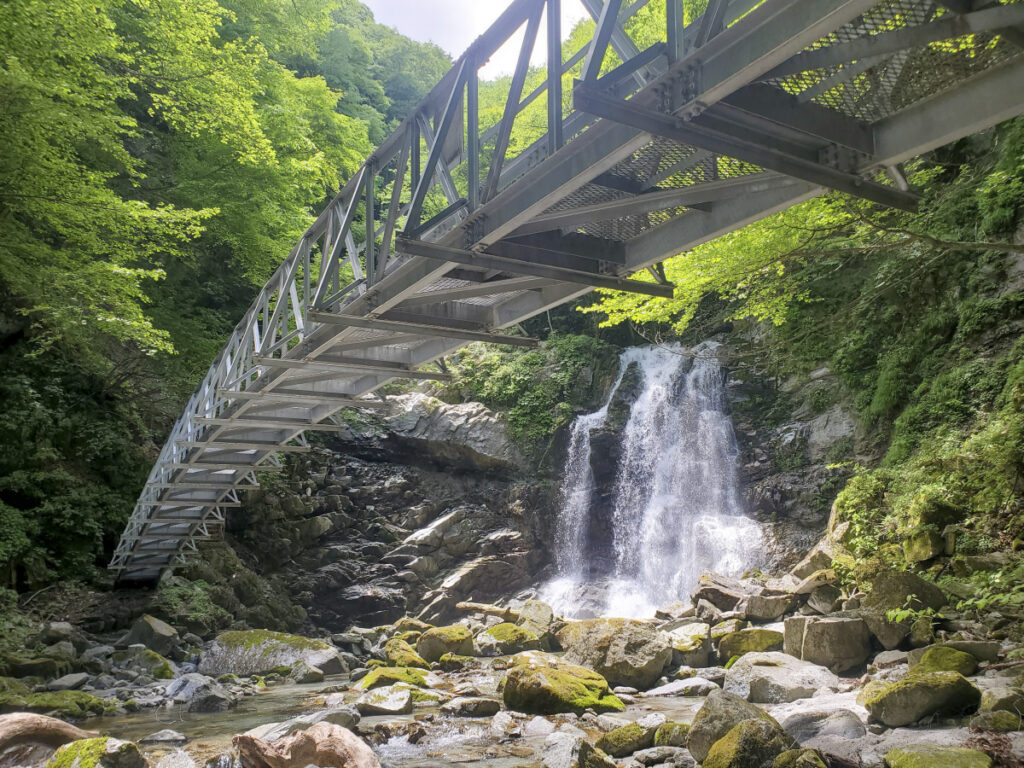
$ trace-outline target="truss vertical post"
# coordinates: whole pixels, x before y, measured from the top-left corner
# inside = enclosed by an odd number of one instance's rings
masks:
[[[364,245],[365,269],[367,280],[371,285],[375,280],[378,271],[375,261],[377,255],[375,249],[375,187],[376,169],[375,164],[371,159],[367,164],[367,172],[365,178],[365,193],[364,208],[366,223],[366,237]]]
[[[476,60],[469,62],[470,68],[466,85],[467,91],[466,105],[467,155],[467,172],[468,180],[467,199],[469,212],[474,210],[480,205],[480,146],[479,123],[479,75]]]
[[[560,0],[547,0],[547,43],[548,151],[549,156],[563,145],[562,126],[562,87],[561,23]]]
[[[683,18],[681,0],[666,0],[666,29],[667,53],[670,63],[683,57]]]

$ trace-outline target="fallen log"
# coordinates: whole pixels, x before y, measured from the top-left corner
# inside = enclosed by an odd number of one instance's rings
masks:
[[[480,613],[501,618],[507,622],[514,623],[518,621],[520,616],[520,612],[508,607],[503,607],[492,604],[469,602],[460,602],[456,604],[456,609],[469,612]]]
[[[61,720],[43,715],[30,713],[14,713],[0,716],[0,751],[17,744],[26,743],[37,743],[55,747],[77,740],[98,737],[99,733],[80,729]]]

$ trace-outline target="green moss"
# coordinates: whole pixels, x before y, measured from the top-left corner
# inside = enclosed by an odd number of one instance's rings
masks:
[[[306,651],[331,650],[331,646],[324,642],[286,633],[255,629],[257,630],[241,630],[224,632],[219,634],[215,640],[226,646],[236,647],[251,651],[268,644],[284,645],[299,651]]]
[[[410,644],[414,644],[422,634],[423,631],[415,630],[413,631],[406,631],[395,634],[392,639],[400,640]]]
[[[970,720],[969,726],[972,731],[986,731],[998,733],[1006,733],[1024,730],[1024,723],[1019,715],[1014,712],[998,710],[981,712]]]
[[[890,768],[991,768],[992,760],[983,752],[964,748],[928,745],[891,749],[885,756],[886,765]]]
[[[7,693],[17,695],[25,695],[31,692],[28,686],[16,679],[8,677],[0,677],[0,694]]]
[[[649,748],[653,743],[653,732],[642,727],[634,722],[614,729],[600,736],[596,743],[597,747],[613,757],[623,757],[641,749]]]
[[[957,672],[965,676],[973,675],[978,670],[978,663],[976,658],[970,654],[947,646],[936,646],[925,651],[919,663],[910,668],[910,673],[923,673],[945,671]]]
[[[771,768],[829,768],[820,753],[813,749],[792,749],[784,752],[775,758]]]
[[[795,741],[778,726],[763,719],[743,720],[728,731],[726,735],[714,743],[702,764],[702,768],[748,768],[770,764],[781,754],[796,746]]]
[[[391,639],[385,644],[384,652],[388,660],[389,665],[397,667],[415,667],[425,669],[429,669],[429,664],[406,642],[396,637]]]
[[[435,627],[423,632],[416,644],[416,652],[424,659],[429,662],[438,661],[442,655],[449,652],[464,655],[469,655],[473,653],[473,638],[468,628],[462,625],[449,625],[451,626]]]
[[[655,733],[653,742],[654,746],[672,746],[685,747],[689,733],[690,727],[689,723],[684,723],[668,721],[659,726]]]
[[[116,703],[108,702],[87,692],[71,690],[67,691],[22,694],[0,693],[0,713],[24,711],[46,714],[53,713],[58,717],[81,718],[91,715],[99,715],[116,708]]]
[[[719,644],[719,655],[723,658],[730,658],[754,652],[763,652],[781,650],[783,643],[783,634],[775,631],[762,629],[749,629],[730,633],[721,638]]]
[[[156,652],[149,649],[146,649],[139,652],[136,657],[135,662],[146,669],[157,679],[172,679],[174,675],[173,669],[168,659]]]
[[[514,665],[502,683],[504,701],[507,708],[528,713],[545,715],[572,712],[580,714],[588,708],[598,712],[620,712],[626,710],[623,702],[611,692],[604,677],[586,668],[560,663],[556,667],[526,663]]]
[[[534,633],[524,628],[511,623],[506,622],[494,626],[478,635],[477,642],[483,648],[490,648],[503,655],[539,648],[539,640]]]
[[[106,751],[107,736],[75,741],[62,746],[52,755],[45,768],[95,768]]]
[[[397,683],[405,683],[418,687],[428,687],[426,678],[427,672],[421,668],[403,667],[375,667],[354,686],[359,690],[366,691],[379,687],[387,686]]]
[[[872,718],[891,727],[908,725],[933,714],[954,715],[977,708],[981,700],[981,692],[959,673],[950,671],[909,674],[901,680],[890,683],[873,682],[868,684],[857,698],[858,703],[867,709]]]
[[[396,633],[415,632],[421,633],[433,627],[433,625],[415,618],[406,616],[395,622],[393,628]]]
[[[448,672],[459,671],[474,663],[474,658],[469,656],[460,655],[451,653],[446,653],[441,656],[438,662],[442,670]]]

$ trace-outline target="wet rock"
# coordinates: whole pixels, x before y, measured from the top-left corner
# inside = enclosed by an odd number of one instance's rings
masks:
[[[402,686],[392,685],[376,688],[365,693],[356,700],[355,707],[360,715],[398,715],[411,713],[413,709],[413,696],[409,688]]]
[[[237,702],[236,697],[214,679],[199,673],[188,673],[176,679],[168,685],[165,691],[165,696],[177,703],[187,703],[187,709],[191,712],[215,712],[224,711],[234,706]]]
[[[467,627],[458,624],[441,627],[435,627],[424,632],[417,641],[416,650],[421,657],[428,662],[436,662],[445,654],[450,653],[460,655],[472,655],[474,650],[472,634]]]
[[[871,682],[858,697],[858,702],[867,709],[873,719],[890,727],[909,725],[931,715],[955,715],[976,710],[981,700],[981,691],[957,672],[933,672],[921,674],[911,674],[894,683]]]
[[[730,633],[721,638],[718,648],[719,656],[722,660],[726,660],[749,653],[756,653],[782,650],[784,637],[782,633],[766,629],[752,628]]]
[[[135,743],[112,738],[100,737],[71,742],[62,746],[56,751],[47,764],[47,768],[61,768],[65,766],[74,766],[74,768],[149,768]]]
[[[169,729],[164,729],[148,735],[139,740],[139,744],[154,745],[165,745],[178,746],[187,743],[189,739],[183,733]]]
[[[613,685],[625,685],[644,690],[655,683],[672,657],[672,647],[666,634],[641,621],[622,619],[590,619],[582,621],[569,622],[555,634],[564,651],[566,661],[588,667],[596,671]]]
[[[493,699],[478,697],[458,697],[442,705],[441,711],[447,714],[463,717],[489,717],[496,714],[501,708],[501,703]]]
[[[475,646],[478,656],[494,656],[514,654],[540,648],[538,636],[526,628],[515,624],[504,622],[491,627],[477,635],[475,639]]]
[[[724,689],[754,703],[783,703],[811,697],[820,689],[837,686],[838,678],[826,668],[777,652],[747,654],[740,658],[726,673]]]
[[[719,690],[711,692],[692,722],[687,739],[687,747],[697,762],[704,763],[713,745],[740,723],[749,720],[765,720],[772,729],[781,729],[777,722],[768,714],[744,699],[728,692]]]
[[[502,684],[504,703],[510,709],[533,714],[549,715],[565,712],[581,713],[589,708],[599,713],[624,711],[624,705],[611,691],[605,678],[592,670],[538,654],[519,659],[509,672]]]
[[[775,759],[781,754],[798,746],[792,738],[773,721],[757,718],[742,721],[729,730],[723,737],[715,742],[702,762],[702,768],[772,768]]]
[[[866,624],[862,619],[834,618],[823,618],[799,616],[787,618],[784,623],[784,652],[797,658],[828,668],[837,674],[861,665],[866,661],[871,651],[871,637]]]
[[[352,732],[341,726],[329,723],[319,723],[306,730],[290,735],[272,743],[243,734],[234,737],[233,742],[238,749],[242,768],[303,768],[312,764],[324,768],[380,768],[380,764],[372,750]]]
[[[555,731],[555,724],[543,717],[539,716],[535,716],[527,722],[523,729],[523,735],[529,737],[534,737],[545,736]]]
[[[264,630],[225,631],[216,637],[209,648],[202,656],[199,667],[201,674],[218,675],[228,673],[244,676],[264,674],[280,667],[290,667],[300,660],[328,674],[335,674],[345,671],[336,648],[324,642],[289,634]]]
[[[616,768],[614,761],[579,735],[562,732],[556,732],[549,735],[545,742],[543,761],[544,768]]]
[[[147,614],[139,618],[132,626],[127,634],[121,638],[118,644],[124,647],[139,643],[161,655],[168,656],[178,649],[181,643],[178,632],[175,628],[163,621]]]
[[[131,670],[139,674],[145,674],[157,679],[166,680],[174,678],[178,670],[175,664],[160,654],[140,644],[130,645],[127,650],[115,652],[112,657],[112,664],[117,668]]]
[[[917,745],[893,749],[886,754],[885,761],[888,768],[991,768],[992,760],[983,752],[964,748],[932,745]]]

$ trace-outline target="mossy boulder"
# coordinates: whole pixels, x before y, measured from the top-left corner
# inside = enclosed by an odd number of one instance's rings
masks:
[[[774,651],[781,651],[783,647],[784,636],[781,632],[755,628],[729,633],[720,639],[718,650],[720,658],[727,659],[741,656],[747,653],[754,653]]]
[[[687,746],[695,760],[702,763],[708,755],[713,745],[725,736],[735,726],[744,721],[751,720],[763,720],[773,729],[781,729],[777,721],[764,711],[740,697],[722,690],[715,690],[710,693],[691,724],[687,740]]]
[[[461,655],[470,655],[474,654],[473,637],[468,628],[462,625],[450,625],[441,627],[434,627],[425,631],[418,639],[416,645],[416,650],[419,655],[428,662],[438,662],[443,654],[450,653]]]
[[[939,587],[908,571],[887,571],[877,575],[872,581],[871,588],[862,602],[862,608],[884,611],[903,608],[908,605],[915,610],[930,608],[937,610],[947,604],[947,598]]]
[[[30,693],[23,695],[12,693],[0,693],[0,713],[21,712],[31,712],[50,715],[63,718],[79,719],[94,715],[100,715],[114,708],[116,704],[108,702],[85,691],[68,690],[56,692]]]
[[[565,652],[566,661],[593,669],[615,686],[627,686],[643,689],[651,688],[662,674],[666,665],[672,660],[673,650],[669,636],[645,622],[629,619],[603,618],[569,622],[556,633],[557,640]]]
[[[441,669],[446,672],[460,671],[476,663],[473,657],[449,653],[445,653],[439,660],[438,663]]]
[[[157,652],[135,644],[127,650],[114,653],[111,658],[115,666],[133,669],[150,675],[156,679],[167,680],[175,678],[176,668],[172,662]]]
[[[534,657],[517,659],[501,683],[504,703],[508,709],[531,714],[548,715],[569,712],[581,714],[588,708],[600,713],[625,711],[625,704],[612,693],[605,678],[592,670],[564,662],[552,657]]]
[[[58,748],[47,763],[45,768],[148,768],[148,764],[134,743],[106,737],[98,737],[73,741]]]
[[[218,635],[200,661],[199,672],[213,676],[231,672],[242,676],[261,675],[281,666],[291,668],[297,661],[302,660],[329,675],[344,672],[345,667],[340,658],[337,649],[328,643],[290,634],[265,630],[227,631]]]
[[[396,638],[392,638],[385,644],[384,652],[390,665],[398,667],[416,667],[424,669],[429,669],[429,663],[421,657],[409,643]]]
[[[405,632],[396,633],[392,638],[393,639],[401,640],[410,645],[414,645],[422,634],[422,631],[407,631]]]
[[[972,731],[985,731],[999,733],[1006,733],[1024,730],[1024,722],[1020,716],[1014,712],[1002,710],[982,711],[970,720],[969,726]]]
[[[669,721],[659,726],[656,730],[654,735],[653,744],[656,747],[664,746],[679,747],[685,747],[687,744],[687,739],[691,724]]]
[[[947,646],[935,646],[927,649],[919,662],[910,668],[910,673],[923,673],[945,671],[957,672],[965,676],[973,675],[978,669],[978,660],[970,654]]]
[[[358,690],[368,691],[374,688],[392,685],[396,683],[401,683],[424,688],[429,687],[431,680],[430,673],[421,668],[407,667],[376,667],[359,680],[354,687]]]
[[[6,674],[16,678],[37,677],[48,679],[55,679],[71,672],[73,667],[70,661],[51,657],[25,657],[17,655],[8,655],[2,662],[2,666]]]
[[[0,677],[0,694],[26,695],[30,692],[30,688],[25,684],[15,678],[7,677]]]
[[[775,758],[771,768],[828,768],[828,765],[821,754],[817,750],[811,749],[792,749],[784,752]]]
[[[748,622],[738,619],[728,619],[728,620],[720,622],[712,626],[709,632],[709,635],[712,641],[718,641],[726,635],[743,630],[749,626]]]
[[[778,724],[759,718],[741,721],[727,732],[725,736],[715,742],[702,762],[703,768],[771,768],[778,756],[799,746]]]
[[[505,622],[494,626],[478,634],[475,641],[478,654],[482,656],[493,656],[514,654],[538,649],[540,644],[537,635],[524,627]]]
[[[885,763],[888,768],[991,768],[992,760],[983,752],[964,748],[933,745],[917,745],[893,749],[886,754]]]
[[[897,727],[909,725],[933,714],[946,715],[956,715],[976,710],[981,700],[981,691],[959,673],[950,671],[907,674],[903,679],[893,683],[875,683],[867,685],[858,698],[858,702],[867,709],[873,719],[890,727]]]
[[[652,747],[655,733],[654,729],[646,728],[635,722],[614,729],[600,736],[596,742],[597,747],[612,757],[623,757],[639,750]]]
[[[930,560],[942,554],[945,548],[945,541],[938,531],[931,527],[922,527],[912,531],[903,542],[903,551],[906,562],[911,565]]]
[[[393,627],[394,633],[399,633],[415,631],[421,633],[433,628],[433,625],[412,617],[407,616],[401,618],[394,623]]]

